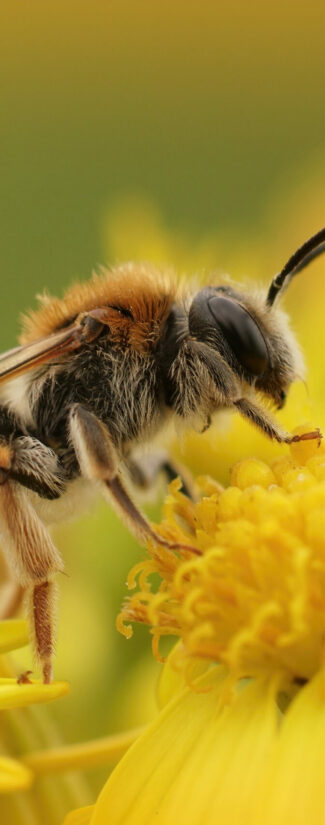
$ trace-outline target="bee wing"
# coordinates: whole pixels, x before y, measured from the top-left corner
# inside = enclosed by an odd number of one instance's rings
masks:
[[[0,384],[30,370],[35,367],[48,362],[54,358],[63,355],[71,353],[80,347],[84,341],[84,325],[77,323],[46,337],[26,345],[12,349],[0,356]]]

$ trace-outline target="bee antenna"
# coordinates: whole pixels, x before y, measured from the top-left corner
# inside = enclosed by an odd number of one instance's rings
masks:
[[[284,290],[289,284],[293,276],[301,271],[313,260],[325,251],[325,227],[324,227],[304,243],[289,259],[281,271],[273,279],[268,292],[266,302],[268,308],[272,306],[278,294]]]

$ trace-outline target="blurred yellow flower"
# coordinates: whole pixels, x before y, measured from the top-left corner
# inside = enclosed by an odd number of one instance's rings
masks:
[[[289,452],[267,464],[256,458],[239,461],[233,468],[230,486],[224,490],[208,478],[199,481],[206,494],[196,505],[180,494],[177,482],[171,484],[160,531],[163,536],[196,544],[198,555],[178,554],[151,547],[150,556],[131,571],[127,585],[135,590],[123,607],[117,623],[126,636],[131,636],[133,621],[150,625],[157,656],[159,639],[166,634],[180,639],[167,660],[159,687],[160,714],[124,756],[108,780],[94,806],[70,814],[65,825],[84,823],[97,825],[172,825],[178,821],[193,825],[261,825],[287,825],[288,820],[298,825],[320,825],[325,819],[323,751],[325,747],[325,446],[315,440],[292,444]],[[298,430],[311,429],[308,424]]]
[[[0,710],[2,711],[14,708],[24,707],[30,704],[50,701],[68,692],[68,684],[59,682],[46,686],[36,681],[25,684],[18,684],[17,679],[1,676],[0,681]],[[33,780],[33,772],[21,762],[8,757],[0,757],[0,793],[7,793],[24,789],[30,786]],[[23,646],[28,643],[27,623],[17,618],[0,622],[0,655]]]

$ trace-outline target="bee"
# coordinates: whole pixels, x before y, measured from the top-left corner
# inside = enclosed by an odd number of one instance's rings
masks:
[[[293,277],[325,249],[325,227],[299,248],[272,281],[269,289],[248,291],[229,285],[207,286],[196,292],[178,286],[171,276],[148,265],[128,264],[93,276],[90,281],[70,287],[62,300],[45,296],[39,308],[24,318],[21,345],[0,356],[0,524],[4,549],[17,581],[27,594],[36,655],[46,684],[52,680],[53,638],[53,605],[55,594],[55,574],[63,569],[62,559],[51,538],[46,525],[65,516],[92,489],[99,489],[141,543],[152,541],[168,550],[198,554],[196,547],[168,542],[157,533],[133,501],[126,479],[143,486],[147,475],[135,455],[172,419],[205,431],[216,412],[226,409],[235,410],[270,438],[286,443],[303,438],[319,438],[319,430],[293,437],[285,432],[257,398],[260,392],[281,409],[291,383],[303,374],[303,360],[284,313],[278,308],[278,301]],[[173,466],[162,458],[166,472],[173,475]]]

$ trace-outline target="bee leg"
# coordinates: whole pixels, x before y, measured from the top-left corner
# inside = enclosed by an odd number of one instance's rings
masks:
[[[57,457],[53,451],[44,445],[36,438],[24,435],[18,429],[18,425],[11,413],[0,406],[0,484],[10,481],[14,481],[37,492],[41,496],[50,499],[57,498],[64,488],[63,475]],[[1,590],[0,597],[0,619],[10,618],[16,614],[23,598],[24,590],[18,581],[14,579],[5,583]]]
[[[199,497],[191,474],[186,467],[170,458],[167,452],[163,450],[159,451],[157,450],[144,458],[140,458],[132,456],[126,460],[126,466],[132,483],[143,490],[150,490],[162,472],[169,483],[179,477],[181,481],[181,492],[193,501],[197,501]]]
[[[0,428],[1,432],[0,439],[0,484],[7,480],[9,471],[12,463],[13,451],[10,444],[11,435],[15,430],[16,423],[12,414],[7,411],[4,407],[0,407]],[[19,609],[22,599],[24,591],[17,581],[13,579],[9,579],[2,584],[0,594],[0,620],[4,620],[13,617]]]
[[[187,550],[200,555],[199,549],[190,545],[171,543],[164,539],[157,533],[134,503],[124,485],[119,474],[119,459],[107,427],[93,414],[89,412],[79,404],[75,404],[72,408],[70,416],[70,435],[79,463],[82,475],[91,480],[102,482],[103,491],[105,496],[132,533],[140,543],[145,544],[150,540],[171,550]]]
[[[53,629],[54,619],[53,615],[57,599],[56,584],[54,581],[47,578],[31,587],[29,597],[33,620],[34,639],[36,655],[41,664],[43,673],[43,680],[45,684],[49,684],[52,680],[53,672],[54,638]]]
[[[52,675],[52,663],[54,643],[53,624],[53,616],[55,604],[55,586],[53,580],[55,572],[64,570],[62,560],[43,524],[38,517],[29,500],[28,494],[21,485],[7,479],[0,486],[0,521],[4,544],[4,551],[18,584],[26,590],[35,654],[42,668],[44,683],[50,682]]]
[[[242,398],[233,403],[242,416],[258,427],[266,435],[270,438],[274,439],[280,443],[285,443],[289,444],[294,441],[303,440],[310,438],[321,439],[319,430],[299,436],[295,436],[283,430],[273,418],[261,407],[256,403],[244,398]]]

